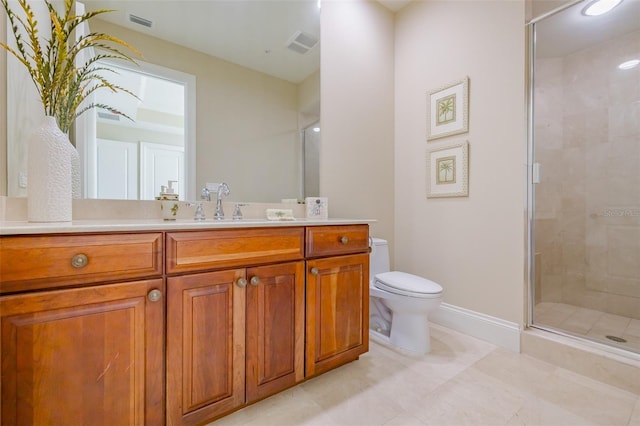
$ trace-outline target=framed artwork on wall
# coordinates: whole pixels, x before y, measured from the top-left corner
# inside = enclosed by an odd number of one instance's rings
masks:
[[[461,141],[431,148],[427,151],[427,198],[450,197],[461,197],[468,196],[469,180],[468,168],[469,168],[468,141]]]
[[[428,94],[427,105],[427,141],[439,138],[468,132],[469,98],[469,77],[465,78],[445,86],[432,91]]]

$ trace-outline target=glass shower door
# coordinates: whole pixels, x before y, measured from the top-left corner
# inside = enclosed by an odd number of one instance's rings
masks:
[[[539,164],[539,181],[533,188],[532,301],[533,325],[640,352],[640,1],[625,1],[606,15],[591,17],[583,14],[584,2],[534,23],[535,40],[533,66],[532,162]]]

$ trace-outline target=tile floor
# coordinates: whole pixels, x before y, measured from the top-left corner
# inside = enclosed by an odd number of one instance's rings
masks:
[[[553,327],[610,344],[613,342],[605,337],[608,335],[624,338],[626,343],[620,343],[619,346],[640,353],[640,320],[612,314],[562,303],[545,302],[536,304],[534,322],[540,325]]]
[[[423,356],[407,355],[371,341],[370,351],[358,360],[245,408],[210,424],[218,426],[245,425],[270,426],[311,425],[318,426],[341,425],[367,426],[460,425],[629,425],[640,426],[640,396],[571,372],[523,354],[514,353],[443,327],[432,325],[432,352]]]

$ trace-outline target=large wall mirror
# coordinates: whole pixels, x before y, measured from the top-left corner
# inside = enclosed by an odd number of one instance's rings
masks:
[[[149,198],[158,194],[160,181],[177,179],[182,199],[191,200],[199,197],[200,189],[208,183],[227,182],[231,190],[230,201],[270,202],[318,195],[317,154],[320,135],[320,11],[317,0],[221,1],[118,1],[84,0],[86,10],[109,9],[115,10],[90,21],[90,30],[111,34],[130,43],[142,52],[141,67],[119,69],[119,82],[135,91],[144,102],[129,98],[122,101],[108,96],[106,101],[123,109],[136,118],[134,123],[98,110],[70,136],[81,147],[88,131],[96,141],[83,153],[83,195],[90,198]],[[34,115],[22,93],[31,82],[15,77],[16,67],[8,57],[7,74],[8,98],[7,195],[24,197],[27,192],[25,140]],[[148,158],[168,159],[153,164]],[[180,171],[176,161],[184,161],[184,168]],[[150,183],[145,176],[151,174],[155,179]],[[123,175],[137,178],[123,181]]]

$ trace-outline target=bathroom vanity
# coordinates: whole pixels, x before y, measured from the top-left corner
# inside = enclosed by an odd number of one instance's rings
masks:
[[[60,227],[29,225],[2,228],[0,238],[0,364],[2,371],[0,387],[0,423],[7,426],[20,424],[197,425],[210,421],[357,358],[368,350],[369,268],[367,221],[331,220],[289,222],[153,222],[100,224],[84,223]]]

